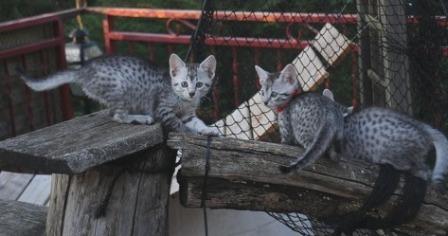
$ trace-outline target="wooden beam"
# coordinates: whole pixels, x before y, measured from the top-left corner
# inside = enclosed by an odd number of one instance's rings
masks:
[[[141,125],[120,124],[112,120],[105,110],[96,113],[80,117],[29,133],[0,142],[0,169],[8,171],[18,172],[41,173],[63,173],[67,174],[80,173],[92,167],[100,165],[143,150],[148,149],[163,142],[163,134],[161,126],[157,124],[151,126]]]
[[[47,211],[46,207],[36,205],[32,204],[9,200],[0,200],[0,235],[26,235],[41,236],[45,235],[45,223],[46,219]]]
[[[282,174],[277,167],[281,164],[286,164],[302,153],[302,149],[297,147],[270,143],[222,138],[214,138],[211,143],[210,168],[206,203],[209,208],[229,208],[251,210],[260,210],[301,212],[317,219],[343,214],[358,208],[364,199],[370,192],[377,174],[377,167],[358,162],[347,162],[343,161],[336,163],[323,157],[313,165],[304,170],[289,174]],[[205,166],[205,156],[207,141],[205,137],[183,134],[171,133],[167,142],[170,147],[182,149],[181,189],[182,203],[188,207],[199,207]],[[430,189],[419,214],[414,221],[400,228],[407,230],[436,234],[445,234],[448,227],[448,196],[440,196]],[[377,209],[381,214],[396,204],[397,192],[392,202],[387,204],[384,209]]]

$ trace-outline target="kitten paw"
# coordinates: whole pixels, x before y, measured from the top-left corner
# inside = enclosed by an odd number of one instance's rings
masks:
[[[152,125],[154,123],[154,119],[152,117],[148,116],[145,121],[145,124],[150,125]]]
[[[221,134],[217,128],[215,127],[208,127],[205,129],[200,131],[199,134],[203,135],[212,136],[220,136]]]
[[[115,114],[112,119],[120,123],[132,124],[136,125],[143,124],[150,125],[154,123],[154,119],[151,116],[147,115],[125,115]]]

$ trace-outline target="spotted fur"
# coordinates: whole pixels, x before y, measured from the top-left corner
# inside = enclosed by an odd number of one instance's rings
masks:
[[[332,101],[332,96],[331,91],[326,90],[327,96],[322,96],[315,93],[302,93],[297,96],[295,95],[300,88],[297,78],[298,74],[293,65],[289,64],[279,73],[271,73],[264,71],[261,67],[255,66],[260,80],[261,87],[260,92],[266,105],[277,112],[277,117],[282,143],[301,146],[305,148],[304,155],[298,159],[309,164],[327,151],[329,151],[330,157],[337,158],[336,149],[338,149],[337,145],[342,139],[343,134],[342,130],[344,113],[350,112],[345,107]],[[330,146],[334,143],[337,146]]]
[[[388,164],[393,166],[397,170],[409,172],[413,175],[427,181],[432,180],[436,184],[442,184],[445,177],[448,173],[448,141],[442,133],[431,127],[408,116],[385,108],[373,107],[362,110],[347,117],[344,123],[344,139],[342,147],[342,153],[345,158],[351,158],[362,159],[369,162],[377,164]],[[436,152],[436,162],[433,172],[428,164],[429,160],[426,159],[434,148]]]
[[[29,78],[22,73],[21,77],[30,88],[37,91],[42,91],[51,89],[67,83],[75,83],[79,84],[87,96],[110,108],[114,120],[123,123],[136,123],[151,124],[155,121],[160,121],[170,130],[195,132],[205,134],[220,134],[216,128],[206,126],[201,120],[196,117],[195,111],[198,107],[202,98],[209,92],[215,74],[216,60],[212,55],[199,64],[186,64],[175,54],[171,54],[169,61],[169,71],[153,66],[138,58],[126,56],[106,56],[89,61],[85,66],[77,70],[68,70],[56,73],[45,78],[39,79]]]

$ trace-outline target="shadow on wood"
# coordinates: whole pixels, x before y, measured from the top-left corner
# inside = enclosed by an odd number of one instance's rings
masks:
[[[47,208],[45,207],[32,204],[15,201],[10,201],[0,200],[0,235],[26,235],[41,236],[45,235],[45,223],[47,212]]]

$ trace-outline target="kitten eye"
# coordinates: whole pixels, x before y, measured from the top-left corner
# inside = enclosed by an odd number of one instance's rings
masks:
[[[201,82],[197,82],[196,84],[196,88],[201,88],[203,85],[203,83]]]
[[[271,93],[271,97],[275,98],[278,94],[279,93],[273,92]]]
[[[181,86],[185,88],[188,87],[188,83],[185,81],[184,80],[181,84]]]

